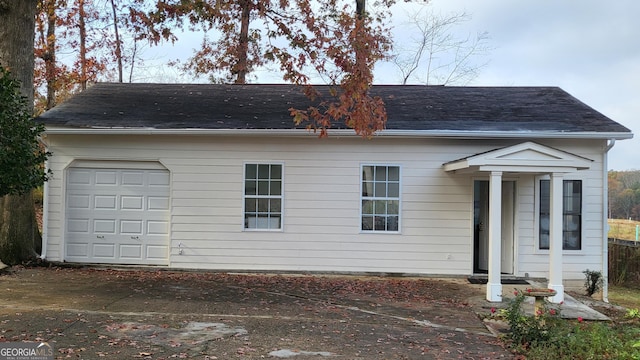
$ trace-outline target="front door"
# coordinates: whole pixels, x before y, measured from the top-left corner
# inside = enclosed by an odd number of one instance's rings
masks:
[[[489,246],[488,228],[489,214],[489,181],[485,180],[476,180],[474,183],[474,265],[473,269],[474,273],[486,273],[488,270]],[[501,251],[501,272],[504,274],[513,274],[514,245],[515,181],[502,181],[502,188]]]

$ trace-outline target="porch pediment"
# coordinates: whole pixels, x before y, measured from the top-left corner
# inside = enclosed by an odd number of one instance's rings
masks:
[[[567,173],[590,168],[591,164],[593,160],[568,152],[543,145],[533,142],[524,142],[519,144],[472,155],[443,164],[444,170],[448,172],[475,172],[490,171],[513,172],[544,173],[558,172],[559,173]]]

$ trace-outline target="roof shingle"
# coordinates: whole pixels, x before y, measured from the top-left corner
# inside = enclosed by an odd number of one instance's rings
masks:
[[[304,109],[311,103],[296,86],[286,85],[151,84],[99,83],[40,116],[38,120],[49,126],[85,128],[215,129],[295,129],[289,108]],[[559,132],[631,133],[629,129],[593,109],[557,87],[466,87],[378,85],[373,87],[371,94],[381,96],[386,105],[388,115],[387,130],[393,130]],[[344,124],[336,123],[332,128],[344,128]],[[328,87],[318,86],[321,91],[327,92]]]

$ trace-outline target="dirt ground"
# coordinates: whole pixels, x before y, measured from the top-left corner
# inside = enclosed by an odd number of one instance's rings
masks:
[[[490,306],[469,300],[483,298],[483,286],[469,284],[462,279],[390,278],[343,276],[237,274],[96,268],[36,267],[31,268],[15,267],[0,277],[0,341],[43,341],[53,345],[58,359],[252,359],[275,358],[319,359],[510,359],[514,356],[487,330],[478,314],[489,312]]]

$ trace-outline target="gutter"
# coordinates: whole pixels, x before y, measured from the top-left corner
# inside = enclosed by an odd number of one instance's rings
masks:
[[[88,128],[54,127],[49,127],[44,132],[49,135],[75,135],[79,134],[88,135],[175,135],[210,136],[214,135],[223,136],[263,136],[267,135],[276,136],[296,137],[317,136],[317,133],[303,129],[208,129],[198,128],[176,129],[138,128],[100,128],[96,127]],[[528,131],[469,131],[447,130],[382,130],[372,137],[400,137],[423,138],[452,138],[467,139],[490,138],[534,138],[557,139],[595,139],[620,140],[633,138],[633,134],[629,132],[572,132],[542,131],[538,132]],[[329,137],[336,136],[359,137],[352,129],[329,129]]]

